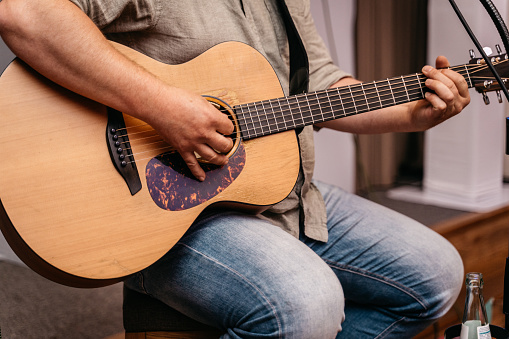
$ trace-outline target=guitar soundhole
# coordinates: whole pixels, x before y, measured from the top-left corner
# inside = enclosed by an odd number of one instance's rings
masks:
[[[223,166],[218,166],[210,164],[201,164],[206,173],[206,177],[205,181],[201,182],[194,178],[184,161],[178,153],[164,153],[150,160],[146,168],[147,187],[154,202],[162,209],[173,211],[185,210],[199,205],[209,200],[224,191],[238,176],[241,172],[245,164],[246,152],[241,143],[229,160],[228,164]]]

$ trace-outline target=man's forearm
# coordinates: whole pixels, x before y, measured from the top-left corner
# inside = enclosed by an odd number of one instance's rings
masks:
[[[44,76],[75,92],[145,120],[150,120],[149,113],[142,110],[147,100],[143,96],[155,96],[161,85],[159,81],[116,51],[89,18],[78,7],[66,0],[40,0],[36,1],[4,0],[0,2],[0,35],[13,52]]]

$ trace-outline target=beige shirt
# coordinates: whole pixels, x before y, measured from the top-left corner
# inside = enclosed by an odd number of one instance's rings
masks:
[[[214,45],[227,41],[240,41],[248,44],[264,55],[271,64],[279,78],[284,92],[288,94],[289,61],[288,44],[284,26],[274,0],[210,0],[202,1],[180,0],[71,0],[87,14],[109,39],[128,46],[164,63],[173,64],[183,63],[201,54]],[[308,126],[298,135],[301,155],[301,169],[298,182],[289,196],[259,216],[268,220],[295,236],[299,236],[300,224],[308,237],[321,241],[327,241],[326,216],[325,208],[321,195],[311,181],[314,165],[313,127]],[[310,11],[310,0],[285,0],[307,50],[310,66],[310,91],[324,89],[346,75],[334,65],[323,43],[316,30]]]

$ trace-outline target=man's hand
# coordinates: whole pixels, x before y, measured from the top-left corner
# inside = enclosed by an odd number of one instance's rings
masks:
[[[228,158],[222,153],[226,153],[234,146],[231,138],[224,136],[233,133],[234,127],[228,116],[219,111],[202,97],[184,90],[172,87],[171,92],[163,95],[171,95],[170,101],[174,104],[164,112],[159,112],[152,114],[148,122],[156,129],[163,139],[176,149],[180,154],[195,177],[202,182],[205,178],[205,173],[197,159],[195,152],[200,155],[202,159],[213,164],[220,165],[227,164]]]
[[[366,134],[396,132],[409,132],[422,131],[430,128],[459,113],[470,101],[468,86],[463,76],[449,69],[449,61],[442,56],[436,59],[436,68],[429,66],[423,67],[423,74],[428,78],[424,84],[432,91],[425,94],[426,99],[385,108],[366,113],[346,117],[319,124],[320,127],[325,127],[341,131],[360,134]],[[343,78],[330,87],[338,87],[360,84],[358,80],[351,78]]]
[[[436,59],[436,68],[429,66],[423,67],[422,72],[428,78],[425,83],[426,87],[432,91],[425,94],[426,99],[416,103],[411,111],[411,121],[417,130],[424,130],[434,126],[452,117],[462,111],[464,107],[468,105],[470,101],[470,97],[467,84],[463,76],[449,69],[450,65],[446,57],[441,56]]]

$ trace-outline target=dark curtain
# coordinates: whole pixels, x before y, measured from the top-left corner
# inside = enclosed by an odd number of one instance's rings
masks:
[[[362,81],[372,81],[402,75],[420,72],[422,67],[426,64],[427,36],[427,16],[428,0],[357,0],[356,44],[357,78]],[[401,181],[418,180],[422,179],[423,133],[390,133],[379,135],[364,135],[356,136],[358,156],[357,186],[360,192],[381,186],[386,187]]]

